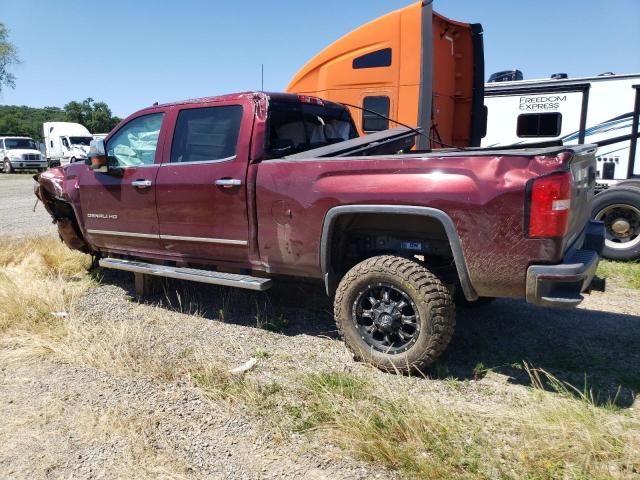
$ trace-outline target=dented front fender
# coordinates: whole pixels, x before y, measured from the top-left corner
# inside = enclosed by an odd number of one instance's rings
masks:
[[[79,250],[88,253],[93,253],[93,249],[86,241],[83,236],[76,217],[71,201],[66,194],[64,188],[65,173],[63,168],[55,167],[34,176],[36,183],[34,189],[34,193],[38,199],[42,202],[46,210],[52,217],[57,226],[59,235],[63,242],[71,249]]]

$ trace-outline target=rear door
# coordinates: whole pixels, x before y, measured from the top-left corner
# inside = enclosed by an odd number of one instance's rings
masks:
[[[246,262],[248,258],[248,224],[246,190],[246,183],[249,153],[249,144],[253,122],[253,110],[238,104],[217,102],[211,104],[180,107],[175,114],[175,125],[171,140],[167,139],[163,160],[157,179],[157,205],[161,240],[166,253],[182,258],[195,260],[229,262]]]
[[[93,244],[101,248],[125,251],[129,253],[162,252],[159,238],[155,183],[159,168],[162,151],[159,140],[162,129],[166,127],[164,120],[165,112],[160,110],[138,116],[130,120],[109,138],[105,145],[110,164],[120,167],[114,174],[97,173],[84,166],[79,176],[79,190],[85,228]]]

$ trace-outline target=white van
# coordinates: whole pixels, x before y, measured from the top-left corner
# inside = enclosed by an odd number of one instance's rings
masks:
[[[93,139],[93,135],[82,124],[67,122],[47,122],[43,124],[43,136],[45,144],[47,160],[50,166],[66,164],[86,160],[90,143]]]
[[[0,137],[0,159],[3,173],[12,173],[19,170],[33,170],[44,171],[47,166],[47,162],[44,156],[40,153],[34,140],[28,137],[15,136]]]

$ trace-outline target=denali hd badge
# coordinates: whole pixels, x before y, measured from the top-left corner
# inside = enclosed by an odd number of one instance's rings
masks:
[[[112,219],[114,220],[118,218],[118,215],[114,214],[102,214],[88,213],[87,216],[88,218],[107,219]]]

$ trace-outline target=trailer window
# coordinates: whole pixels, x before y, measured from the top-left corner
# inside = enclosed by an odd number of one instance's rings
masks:
[[[172,146],[171,163],[199,162],[229,159],[235,155],[243,109],[240,105],[225,106],[188,109],[180,111],[176,124]]]
[[[386,96],[371,96],[363,98],[363,108],[367,109],[362,111],[363,119],[362,126],[363,132],[372,132],[386,130],[389,128],[389,122],[388,120],[366,110],[369,110],[389,118],[390,112],[390,99]]]
[[[517,122],[517,136],[522,138],[533,137],[556,137],[560,135],[562,122],[562,115],[556,112],[550,113],[526,114],[519,115]]]
[[[363,55],[354,59],[352,65],[354,69],[374,68],[381,67],[387,67],[391,65],[392,61],[392,48],[386,48]]]

